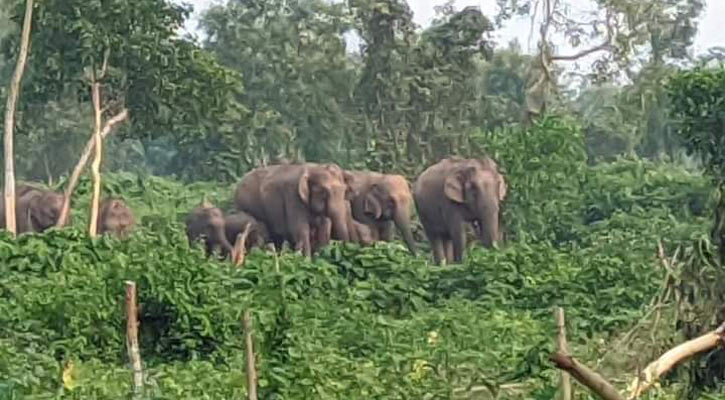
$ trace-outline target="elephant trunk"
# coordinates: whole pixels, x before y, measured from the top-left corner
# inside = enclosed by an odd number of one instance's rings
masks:
[[[224,222],[219,222],[221,223],[213,224],[210,234],[211,243],[218,243],[221,247],[221,252],[223,256],[227,256],[232,254],[233,249],[233,245],[229,241],[226,235]]]
[[[409,210],[403,207],[398,207],[394,215],[394,220],[395,224],[402,236],[407,247],[412,255],[416,256],[415,243],[412,232],[411,225],[411,220]]]
[[[480,197],[478,207],[479,211],[477,219],[478,227],[475,231],[480,241],[484,247],[492,247],[494,243],[499,241],[499,205],[494,194],[489,193]]]
[[[332,236],[336,239],[343,241],[350,241],[350,236],[348,226],[348,214],[346,211],[345,207],[338,209],[330,210],[329,217],[332,223]]]

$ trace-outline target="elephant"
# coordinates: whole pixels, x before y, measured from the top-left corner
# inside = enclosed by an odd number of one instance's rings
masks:
[[[103,200],[100,205],[97,223],[98,233],[101,234],[109,233],[119,237],[126,237],[135,226],[135,219],[132,211],[128,206],[123,199],[116,197],[111,197]]]
[[[221,256],[224,257],[231,255],[233,249],[232,245],[227,238],[225,230],[225,219],[222,210],[208,202],[205,202],[195,207],[188,215],[186,219],[186,231],[189,242],[192,243],[203,238],[207,256],[211,255],[216,249],[220,249]]]
[[[507,187],[504,176],[500,172],[495,161],[486,156],[480,159],[466,159],[458,157],[446,158],[431,166],[421,173],[414,184],[413,197],[426,235],[431,244],[435,263],[439,265],[444,259],[449,263],[458,263],[462,261],[466,243],[464,223],[473,223],[476,236],[485,247],[491,247],[501,239],[500,226],[500,207],[507,194]]]
[[[312,244],[323,245],[327,242],[326,231],[327,217],[331,226],[331,235],[340,240],[350,240],[346,217],[346,203],[349,199],[349,192],[342,169],[334,164],[300,163],[291,163],[258,168],[244,175],[235,192],[235,205],[237,209],[248,213],[265,223],[269,229],[271,238],[278,249],[283,241],[289,241],[297,251],[301,251],[306,257],[310,257],[313,251]],[[311,235],[320,236],[319,242],[312,239]]]
[[[245,249],[249,250],[254,247],[263,248],[269,240],[269,235],[267,226],[250,215],[241,211],[236,211],[224,217],[226,238],[232,246],[236,242],[237,236],[243,232],[249,224],[247,239],[246,237]]]
[[[62,207],[64,198],[62,194],[53,191],[35,187],[30,185],[22,184],[16,187],[16,230],[18,234],[30,232],[41,233],[52,227],[57,223]],[[0,199],[0,228],[4,229],[6,223],[5,218],[5,208],[4,199]]]
[[[396,226],[410,252],[416,255],[415,244],[411,228],[411,213],[413,205],[413,200],[408,181],[403,176],[395,174],[385,174],[368,171],[345,171],[352,188],[351,209],[352,215],[355,221],[363,225],[356,231],[364,236],[366,232],[372,241],[392,241],[393,226]]]

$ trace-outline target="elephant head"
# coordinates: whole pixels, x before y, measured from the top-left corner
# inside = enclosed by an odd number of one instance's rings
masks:
[[[205,201],[204,203],[194,208],[186,218],[186,227],[187,237],[190,243],[202,238],[204,239],[207,255],[211,255],[215,248],[220,247],[222,255],[225,256],[232,253],[232,246],[227,239],[225,229],[225,220],[222,211],[218,208]]]
[[[23,194],[19,198],[16,212],[18,215],[18,233],[27,232],[43,232],[56,224],[60,215],[63,204],[63,195],[49,190],[33,189],[23,190]]]
[[[500,204],[505,199],[507,188],[504,177],[499,173],[496,163],[488,157],[480,160],[473,159],[458,163],[444,181],[444,193],[449,200],[463,206],[465,219],[474,222],[476,233],[483,246],[490,247],[501,239],[499,215],[500,217]]]
[[[351,173],[355,189],[353,194],[352,205],[352,212],[354,219],[368,225],[373,225],[380,222],[393,221],[401,234],[410,252],[415,254],[415,243],[411,228],[411,212],[413,200],[408,181],[401,175],[366,172]]]
[[[349,241],[349,233],[347,224],[348,208],[347,203],[350,197],[350,190],[344,179],[343,171],[335,164],[318,164],[308,163],[300,175],[297,186],[297,194],[313,216],[324,216],[330,219],[332,226],[332,237],[344,241]]]
[[[99,234],[109,233],[121,237],[126,237],[135,225],[135,220],[132,211],[122,199],[118,198],[110,198],[102,200],[97,222],[98,230]]]

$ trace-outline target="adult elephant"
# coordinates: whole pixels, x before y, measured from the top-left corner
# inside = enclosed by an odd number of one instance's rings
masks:
[[[499,171],[496,162],[487,156],[481,159],[467,159],[456,157],[450,157],[442,160],[426,169],[417,179],[414,185],[413,194],[420,219],[432,248],[435,262],[440,265],[444,259],[449,263],[460,263],[463,259],[463,253],[465,249],[465,223],[473,223],[478,238],[485,247],[490,247],[501,238],[500,229],[500,204],[505,199],[507,188],[504,177]]]
[[[413,205],[413,200],[408,182],[403,176],[395,174],[385,174],[368,171],[345,171],[352,188],[351,209],[353,218],[367,227],[374,241],[378,240],[387,241],[392,240],[393,226],[397,228],[412,255],[416,254],[415,245],[411,228],[411,212]]]
[[[31,232],[41,233],[55,225],[59,217],[63,202],[63,194],[25,184],[21,184],[16,187],[16,229],[18,234],[22,233]],[[6,225],[4,200],[0,199],[0,229],[4,229]]]
[[[341,240],[349,240],[349,236],[346,218],[346,206],[348,191],[342,170],[336,164],[294,163],[258,168],[246,174],[238,185],[235,195],[235,205],[237,209],[248,213],[266,224],[274,243],[278,248],[285,239],[306,256],[311,256],[312,251],[311,234],[325,230],[319,228],[320,224],[331,223],[331,234]]]

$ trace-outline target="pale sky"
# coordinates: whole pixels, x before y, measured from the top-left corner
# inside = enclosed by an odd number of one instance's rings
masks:
[[[695,44],[695,53],[701,53],[711,47],[718,46],[725,46],[725,28],[719,26],[725,16],[725,0],[706,0],[706,9],[698,27],[698,34]],[[529,50],[529,38],[530,22],[528,18],[510,21],[501,29],[495,32],[494,39],[499,46],[503,46],[511,40],[516,37],[525,51]],[[431,20],[435,15],[434,7],[445,3],[445,0],[407,0],[414,14],[414,21],[424,27],[428,26]],[[497,12],[494,0],[455,0],[454,5],[458,11],[467,6],[479,6],[485,15],[492,16]],[[211,4],[224,2],[221,0],[182,0],[194,5],[194,16],[187,22],[186,29],[190,31],[195,31],[197,27],[197,18],[201,12]],[[569,54],[567,46],[562,46],[561,52]],[[536,37],[530,43],[531,47],[536,45]]]

